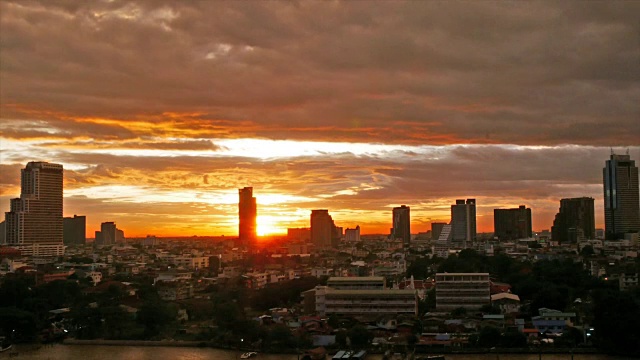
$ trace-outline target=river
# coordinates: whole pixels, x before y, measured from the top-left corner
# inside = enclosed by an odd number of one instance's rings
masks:
[[[240,352],[219,349],[205,348],[173,347],[151,347],[117,346],[79,345],[69,345],[58,344],[34,349],[17,346],[18,355],[10,358],[20,360],[56,360],[71,359],[94,360],[160,360],[164,359],[179,360],[203,360],[207,359],[234,360],[239,358]],[[539,360],[539,356],[535,354],[487,354],[473,355],[451,354],[446,356],[446,360]],[[605,355],[583,354],[575,354],[573,360],[605,360],[624,359]],[[291,360],[298,359],[296,355],[260,354],[255,360]],[[543,354],[541,358],[545,360],[572,360],[571,354]],[[366,360],[380,360],[383,355],[368,355]],[[7,352],[0,354],[0,359],[9,359]]]

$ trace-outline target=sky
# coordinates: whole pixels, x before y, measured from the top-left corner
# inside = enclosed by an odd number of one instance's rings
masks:
[[[287,227],[308,227],[311,209],[328,209],[339,227],[361,226],[363,233],[389,233],[392,208],[403,204],[411,206],[412,233],[429,230],[431,222],[449,222],[451,205],[456,199],[477,198],[478,232],[493,232],[493,209],[525,205],[532,208],[534,230],[550,229],[561,198],[587,196],[595,198],[597,227],[603,227],[602,169],[611,152],[628,153],[640,164],[640,1],[530,1],[526,2],[462,1],[118,1],[0,1],[0,211],[9,211],[9,199],[20,196],[19,173],[29,160],[64,164],[64,216],[86,215],[88,237],[105,221],[114,221],[129,236],[237,235],[238,188],[252,185],[258,204],[258,233],[286,233]]]

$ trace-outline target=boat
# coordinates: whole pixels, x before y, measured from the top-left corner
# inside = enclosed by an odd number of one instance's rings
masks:
[[[367,352],[363,350],[360,351],[351,356],[351,359],[362,360],[364,360],[367,354]]]
[[[9,340],[4,337],[0,337],[0,352],[2,352],[10,350],[12,348],[12,344]]]
[[[259,354],[256,352],[245,352],[247,353],[243,353],[240,357],[240,359],[247,359],[252,358],[257,356]]]

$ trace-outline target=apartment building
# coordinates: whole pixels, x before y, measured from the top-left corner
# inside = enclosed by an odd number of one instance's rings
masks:
[[[488,273],[436,273],[436,311],[451,311],[457,308],[463,308],[471,310],[476,310],[485,305],[490,304],[490,281]]]

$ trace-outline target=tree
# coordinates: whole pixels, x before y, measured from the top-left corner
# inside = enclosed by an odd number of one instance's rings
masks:
[[[482,328],[478,336],[477,344],[481,347],[489,348],[494,347],[499,345],[501,340],[501,333],[496,327],[487,326]]]
[[[362,325],[358,324],[353,327],[349,330],[347,334],[352,346],[356,348],[363,348],[367,346],[372,339],[372,334]]]
[[[458,307],[451,312],[451,316],[454,317],[461,317],[466,315],[467,313],[467,309],[463,307]]]
[[[595,253],[594,249],[592,245],[585,245],[580,251],[580,255],[584,258],[589,257],[593,255],[595,255]]]
[[[0,308],[0,331],[1,335],[12,338],[15,340],[24,341],[29,341],[34,339],[37,332],[36,323],[36,319],[33,313],[13,307]]]
[[[137,320],[145,329],[145,336],[150,337],[157,336],[163,329],[174,321],[176,316],[174,309],[172,309],[164,303],[160,302],[146,302],[139,310],[137,314]]]

